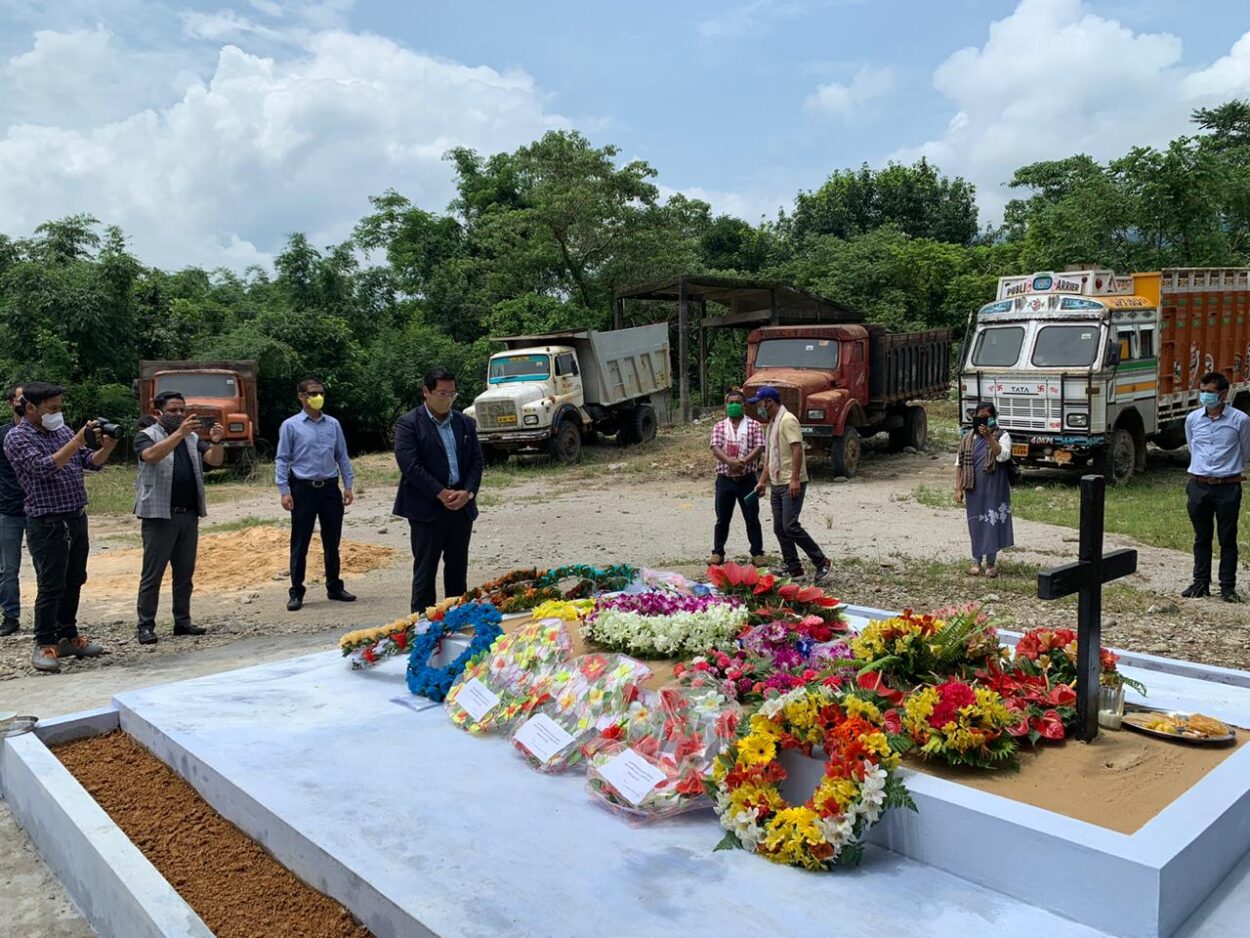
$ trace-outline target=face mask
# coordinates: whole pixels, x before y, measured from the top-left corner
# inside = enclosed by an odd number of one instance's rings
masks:
[[[324,402],[324,394],[317,394],[315,395],[310,395],[307,399],[308,405],[313,409],[319,411],[323,408]]]
[[[445,416],[451,409],[453,401],[438,395],[431,394],[426,400],[427,405],[432,413],[441,416]]]
[[[729,403],[726,408],[728,416],[733,419],[741,418],[744,414],[745,409],[743,404],[739,403]]]
[[[174,432],[179,429],[184,421],[185,417],[180,415],[162,415],[160,419],[160,423],[163,429],[170,433]]]
[[[997,424],[997,420],[993,417],[989,417],[987,420],[987,427],[994,428]]]
[[[55,431],[63,427],[65,422],[64,415],[58,411],[57,413],[45,414],[40,414],[41,423],[44,429],[50,431]]]
[[[756,411],[758,416],[763,420],[768,420],[768,408],[762,405],[757,407]]]
[[[1213,408],[1219,406],[1220,402],[1218,392],[1214,392],[1200,391],[1199,396],[1199,401],[1204,407]]]

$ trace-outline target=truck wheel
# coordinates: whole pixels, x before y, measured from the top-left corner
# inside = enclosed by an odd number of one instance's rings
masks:
[[[1183,422],[1177,422],[1170,425],[1155,436],[1153,441],[1161,450],[1175,450],[1186,444]]]
[[[1108,441],[1101,449],[1095,461],[1095,471],[1104,476],[1109,485],[1121,485],[1130,479],[1136,467],[1137,459],[1136,444],[1130,432],[1124,429],[1117,429],[1112,432]]]
[[[489,466],[495,466],[506,462],[509,457],[509,453],[505,450],[499,448],[489,444],[482,446],[483,455],[485,464]]]
[[[910,446],[919,452],[927,449],[928,431],[927,411],[923,406],[913,405],[907,408],[905,419],[905,447]]]
[[[570,465],[576,464],[580,461],[582,446],[581,432],[577,425],[571,420],[565,420],[559,424],[549,443],[550,454],[554,460]]]
[[[640,444],[650,443],[655,439],[657,431],[657,418],[654,410],[650,405],[644,404],[637,407],[632,414],[632,431],[631,436],[633,441]]]
[[[842,436],[833,438],[831,449],[831,460],[835,475],[851,478],[856,475],[861,453],[861,442],[857,429],[847,425]]]

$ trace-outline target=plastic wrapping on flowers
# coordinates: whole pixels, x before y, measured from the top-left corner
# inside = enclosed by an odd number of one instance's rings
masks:
[[[622,655],[596,653],[579,656],[558,667],[551,676],[548,699],[537,708],[528,719],[515,725],[509,733],[509,740],[534,769],[547,773],[559,773],[581,763],[587,754],[586,747],[604,731],[625,721],[631,703],[639,697],[642,685],[653,673],[644,663]]]
[[[508,729],[548,695],[553,674],[568,657],[572,642],[568,629],[560,619],[552,618],[529,623],[496,639],[488,652],[469,663],[448,692],[444,706],[453,724],[475,735]]]
[[[736,600],[707,596],[697,597],[652,591],[643,593],[618,595],[603,598],[582,629],[584,637],[605,648],[648,658],[677,657],[695,653],[734,638],[746,625],[749,612]]]
[[[429,627],[429,621],[420,615],[415,614],[380,627],[349,632],[340,638],[339,643],[342,654],[347,657],[353,670],[371,668],[386,658],[408,653],[414,637],[425,634]]]
[[[658,693],[646,692],[630,705],[627,721],[607,728],[592,745],[587,768],[587,790],[599,803],[637,823],[669,817],[712,805],[703,783],[713,760],[735,738],[742,715],[741,707],[712,687],[692,688],[673,685],[662,688]]]
[[[409,691],[415,695],[425,697],[435,702],[442,702],[453,683],[470,661],[483,655],[503,633],[500,627],[501,615],[491,603],[474,602],[449,610],[441,621],[431,622],[427,631],[413,638],[405,680]],[[437,652],[443,639],[456,632],[469,630],[473,631],[466,648],[450,662],[441,666],[431,665],[431,656]]]

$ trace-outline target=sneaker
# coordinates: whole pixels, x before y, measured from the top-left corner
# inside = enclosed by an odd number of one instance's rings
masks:
[[[158,640],[154,627],[150,626],[139,626],[137,630],[137,639],[140,644],[145,645],[157,644]]]
[[[1181,592],[1181,596],[1187,598],[1198,598],[1210,596],[1209,586],[1206,584],[1201,584],[1195,582]]]
[[[1229,603],[1241,603],[1242,600],[1238,593],[1233,589],[1227,589],[1225,590],[1221,590],[1221,597],[1224,602]]]
[[[768,561],[766,556],[762,554],[757,555],[753,555],[751,559],[751,564],[756,567],[761,568],[768,566]]]
[[[32,655],[32,665],[36,670],[46,672],[60,672],[60,665],[58,651],[58,646],[54,645],[43,646],[35,644]]]
[[[105,647],[93,642],[83,636],[79,636],[72,639],[61,639],[58,648],[59,657],[67,657],[71,656],[79,658],[88,657],[96,657],[105,654]]]
[[[813,578],[814,585],[821,585],[830,577],[832,570],[832,562],[826,558],[824,563],[816,568]]]
[[[11,635],[19,631],[20,627],[20,619],[13,617],[5,616],[0,624],[0,636],[6,636]]]
[[[724,562],[724,556],[725,555],[713,552],[710,556],[708,561],[709,565],[716,566],[721,566]]]

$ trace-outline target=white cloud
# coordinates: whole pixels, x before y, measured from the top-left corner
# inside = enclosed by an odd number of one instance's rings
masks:
[[[130,114],[93,122],[80,115],[57,123],[12,122],[0,135],[0,231],[22,235],[46,219],[84,210],[127,230],[141,259],[163,266],[224,264],[236,268],[271,255],[290,231],[306,231],[315,245],[340,241],[368,208],[367,197],[392,186],[428,209],[443,210],[453,194],[450,168],[442,158],[447,149],[461,144],[487,152],[512,149],[568,122],[547,110],[545,96],[527,74],[470,66],[417,53],[388,39],[339,31],[310,32],[298,47],[273,56],[254,55],[232,44],[221,47],[206,80],[188,81],[165,105],[132,104]],[[47,55],[52,39],[37,39],[31,53],[16,57],[0,75],[0,99],[10,96],[17,85],[65,93],[65,55]],[[89,33],[55,40],[95,51],[94,76],[123,72],[108,34]],[[329,16],[339,6],[319,4],[317,16]]]
[[[1083,0],[1022,0],[1012,14],[992,24],[985,45],[958,50],[934,71],[934,85],[953,105],[953,115],[942,136],[894,154],[895,159],[909,161],[925,155],[947,173],[962,175],[977,184],[983,221],[996,221],[1012,192],[1004,187],[1016,168],[1040,160],[1060,158],[1083,152],[1101,160],[1117,157],[1136,145],[1160,145],[1193,129],[1189,116],[1191,109],[1250,92],[1250,32],[1237,41],[1230,54],[1203,70],[1188,70],[1182,63],[1182,40],[1167,33],[1138,33],[1119,22],[1090,12]]]
[[[876,67],[865,64],[856,74],[849,84],[835,83],[820,84],[815,91],[804,102],[805,109],[813,113],[836,116],[845,121],[852,119],[868,102],[887,96],[896,85],[897,73],[893,67]]]
[[[783,194],[771,194],[761,191],[744,191],[710,190],[695,185],[677,189],[660,183],[657,187],[662,200],[679,193],[689,198],[707,202],[712,208],[714,215],[725,214],[735,216],[756,225],[762,219],[775,220],[779,210],[793,203],[793,193]]]
[[[805,8],[803,3],[790,0],[751,0],[751,2],[727,9],[710,18],[700,22],[696,28],[702,37],[710,39],[734,40],[769,31],[775,21],[792,17],[801,13]]]

